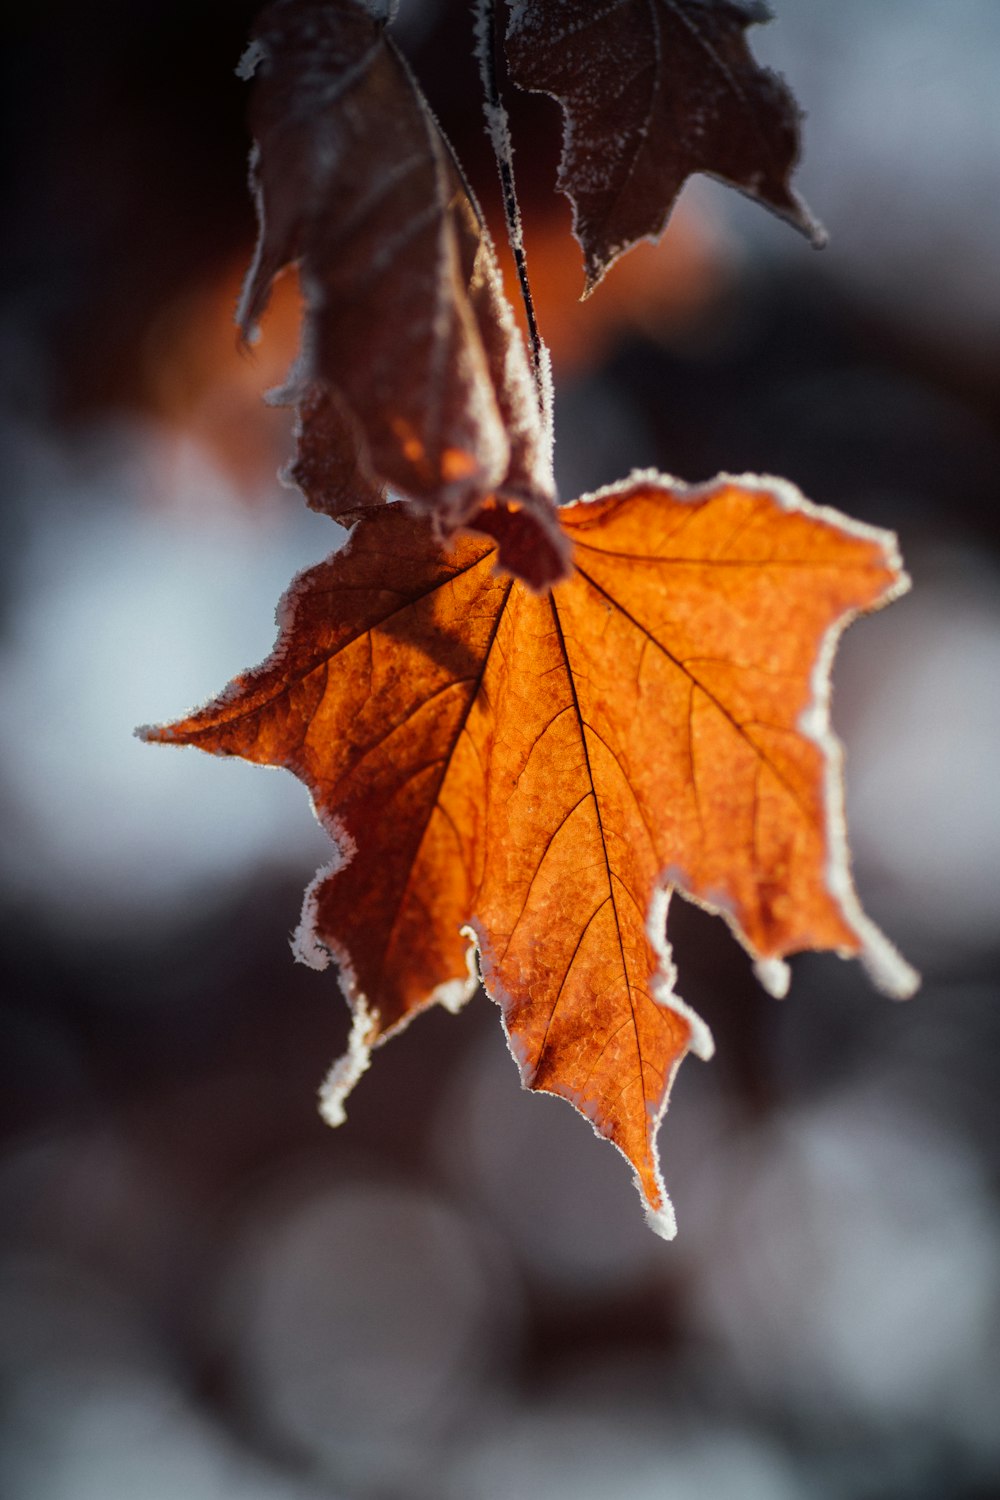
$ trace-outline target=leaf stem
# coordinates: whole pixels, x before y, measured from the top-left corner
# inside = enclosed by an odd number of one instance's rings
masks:
[[[515,264],[528,328],[531,363],[540,405],[545,414],[549,405],[547,353],[538,329],[528,275],[521,217],[514,178],[513,153],[508,116],[501,97],[497,75],[495,47],[495,0],[473,0],[475,27],[476,53],[484,94],[483,106],[489,135],[498,167],[508,239]]]

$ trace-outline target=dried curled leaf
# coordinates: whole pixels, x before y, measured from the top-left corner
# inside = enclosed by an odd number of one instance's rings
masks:
[[[294,457],[282,474],[299,488],[311,509],[345,522],[371,508],[387,502],[386,487],[370,477],[363,462],[363,441],[354,422],[337,396],[326,388],[317,385],[301,393],[297,406],[296,449]]]
[[[443,536],[470,522],[486,497],[515,504],[536,532],[540,558],[532,582],[541,587],[564,573],[565,553],[555,514],[550,441],[512,310],[504,297],[494,250],[447,146],[412,76],[377,20],[356,0],[276,0],[258,19],[243,71],[255,77],[250,119],[256,143],[252,169],[260,223],[257,251],[243,293],[238,321],[249,337],[265,309],[274,278],[297,261],[306,307],[302,358],[288,393],[300,403],[300,453],[294,470],[313,506],[338,515],[353,507],[337,476],[358,465],[370,500],[388,485],[430,513]],[[332,479],[324,473],[325,444],[329,442]]]
[[[687,1050],[710,1055],[708,1031],[677,997],[665,930],[667,902],[674,887],[724,916],[773,990],[786,984],[785,955],[809,947],[862,956],[884,989],[905,994],[916,978],[861,912],[850,881],[841,813],[838,746],[828,727],[828,673],[837,637],[847,620],[904,589],[893,538],[811,506],[780,480],[724,479],[691,491],[654,475],[641,475],[561,512],[575,562],[569,577],[544,596],[497,572],[495,545],[465,535],[443,556],[427,524],[390,505],[361,519],[343,551],[299,578],[283,604],[275,654],[191,717],[145,735],[290,769],[305,782],[339,852],[307,892],[297,954],[319,968],[334,956],[356,1018],[350,1051],[327,1080],[326,1115],[341,1118],[343,1096],[368,1062],[368,1049],[433,1001],[458,1006],[472,993],[469,942],[476,938],[485,987],[498,1003],[525,1085],[566,1097],[629,1158],[654,1228],[671,1235],[674,1219],[660,1176],[654,1141],[676,1067]]]
[[[782,78],[755,63],[744,38],[746,27],[771,17],[761,0],[621,0],[609,5],[589,5],[577,0],[509,0],[506,53],[512,77],[521,88],[557,98],[564,113],[564,138],[558,185],[572,202],[575,233],[585,253],[586,295],[594,289],[615,259],[640,239],[661,234],[685,178],[698,171],[718,177],[775,211],[820,244],[824,235],[788,183],[799,156],[799,110]]]

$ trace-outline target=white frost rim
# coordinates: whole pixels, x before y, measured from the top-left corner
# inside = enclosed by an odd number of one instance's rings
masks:
[[[471,998],[480,984],[473,940],[466,949],[467,977],[448,980],[435,987],[424,1000],[380,1037],[378,1030],[380,1017],[377,1008],[370,1008],[366,997],[358,987],[356,973],[346,950],[320,941],[315,932],[316,897],[320,883],[342,866],[335,862],[319,872],[307,891],[301,920],[291,943],[296,958],[315,968],[325,968],[333,958],[337,966],[339,983],[352,1014],[352,1024],[346,1051],[331,1065],[319,1088],[319,1112],[326,1123],[336,1128],[346,1120],[345,1100],[370,1065],[372,1050],[406,1029],[417,1015],[437,1004],[456,1015]],[[461,932],[470,939],[474,936],[464,927]]]

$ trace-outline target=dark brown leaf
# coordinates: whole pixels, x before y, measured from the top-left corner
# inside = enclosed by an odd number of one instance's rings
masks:
[[[566,552],[555,516],[550,439],[512,311],[504,297],[494,251],[448,148],[411,75],[377,21],[355,0],[277,0],[259,18],[243,71],[256,77],[251,109],[261,235],[238,315],[245,334],[251,335],[267,303],[274,277],[297,261],[306,305],[303,353],[288,392],[302,403],[298,473],[312,505],[341,513],[342,415],[364,440],[362,470],[430,512],[443,536],[467,522],[488,495],[512,499],[532,518],[546,557],[559,560],[542,582],[563,576]],[[329,480],[322,472],[324,444],[333,424],[337,427]]]
[[[716,176],[777,212],[819,244],[825,236],[788,183],[799,154],[799,109],[782,79],[754,62],[743,34],[748,25],[769,19],[769,9],[758,0],[626,0],[591,5],[587,0],[509,0],[506,54],[513,79],[522,89],[554,96],[563,107],[565,131],[558,183],[573,205],[574,231],[585,253],[586,294],[593,290],[615,259],[640,239],[660,235],[685,179],[696,171]]]
[[[345,411],[337,396],[318,384],[299,398],[297,414],[296,454],[284,473],[300,490],[313,510],[345,521],[365,510],[386,502],[386,488],[367,473],[361,459],[363,444],[353,420]]]

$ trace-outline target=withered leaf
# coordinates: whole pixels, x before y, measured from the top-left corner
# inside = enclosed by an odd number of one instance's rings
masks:
[[[690,491],[652,474],[639,476],[561,512],[575,562],[568,578],[544,595],[497,571],[494,543],[465,534],[443,555],[427,522],[389,505],[361,519],[343,551],[300,577],[285,600],[275,654],[202,710],[146,736],[290,769],[304,781],[339,853],[308,890],[296,951],[318,968],[334,957],[355,1016],[351,1047],[326,1084],[326,1115],[340,1118],[342,1097],[368,1062],[368,1050],[433,1001],[456,1006],[471,994],[470,941],[477,943],[484,985],[498,1004],[525,1085],[568,1098],[630,1161],[652,1225],[670,1235],[674,1222],[657,1163],[655,1138],[677,1064],[688,1050],[710,1055],[708,1030],[677,997],[664,927],[668,898],[675,887],[724,917],[775,992],[787,983],[784,956],[810,947],[863,957],[884,989],[905,994],[915,977],[860,910],[849,875],[840,804],[839,749],[828,725],[828,671],[838,633],[855,612],[879,606],[905,587],[892,537],[811,506],[782,481],[725,478]]]
[[[566,557],[555,514],[550,432],[539,406],[520,332],[504,295],[494,249],[446,144],[411,74],[378,21],[356,0],[275,0],[257,21],[244,71],[255,76],[250,119],[256,142],[253,166],[260,224],[257,251],[240,301],[239,322],[249,336],[264,311],[274,279],[285,267],[297,262],[306,306],[302,356],[287,393],[301,403],[299,470],[311,504],[340,511],[339,480],[322,478],[323,443],[337,427],[331,466],[340,473],[353,462],[344,447],[351,434],[363,444],[359,460],[371,496],[387,485],[429,512],[443,537],[470,521],[486,497],[514,504],[523,522],[536,529],[540,558],[549,561],[539,586],[563,575]]]
[[[697,171],[718,177],[775,211],[820,244],[824,234],[788,183],[799,155],[799,109],[781,77],[755,63],[743,35],[748,25],[771,18],[762,0],[617,0],[614,4],[593,5],[577,0],[509,0],[506,52],[512,77],[521,88],[557,98],[564,113],[564,135],[558,185],[572,202],[575,233],[585,253],[585,295],[594,289],[615,259],[640,239],[660,235],[685,179]]]
[[[282,473],[301,490],[311,508],[346,524],[388,499],[385,487],[372,480],[363,467],[354,423],[335,395],[319,386],[303,394],[299,403],[295,457]],[[566,547],[562,532],[541,524],[532,506],[490,497],[468,518],[467,527],[493,537],[499,543],[498,564],[539,590],[566,572]]]
[[[317,385],[301,392],[297,405],[295,457],[282,473],[300,489],[311,509],[344,521],[387,501],[386,487],[366,473],[362,457],[364,446],[355,423],[336,394],[322,386]]]

